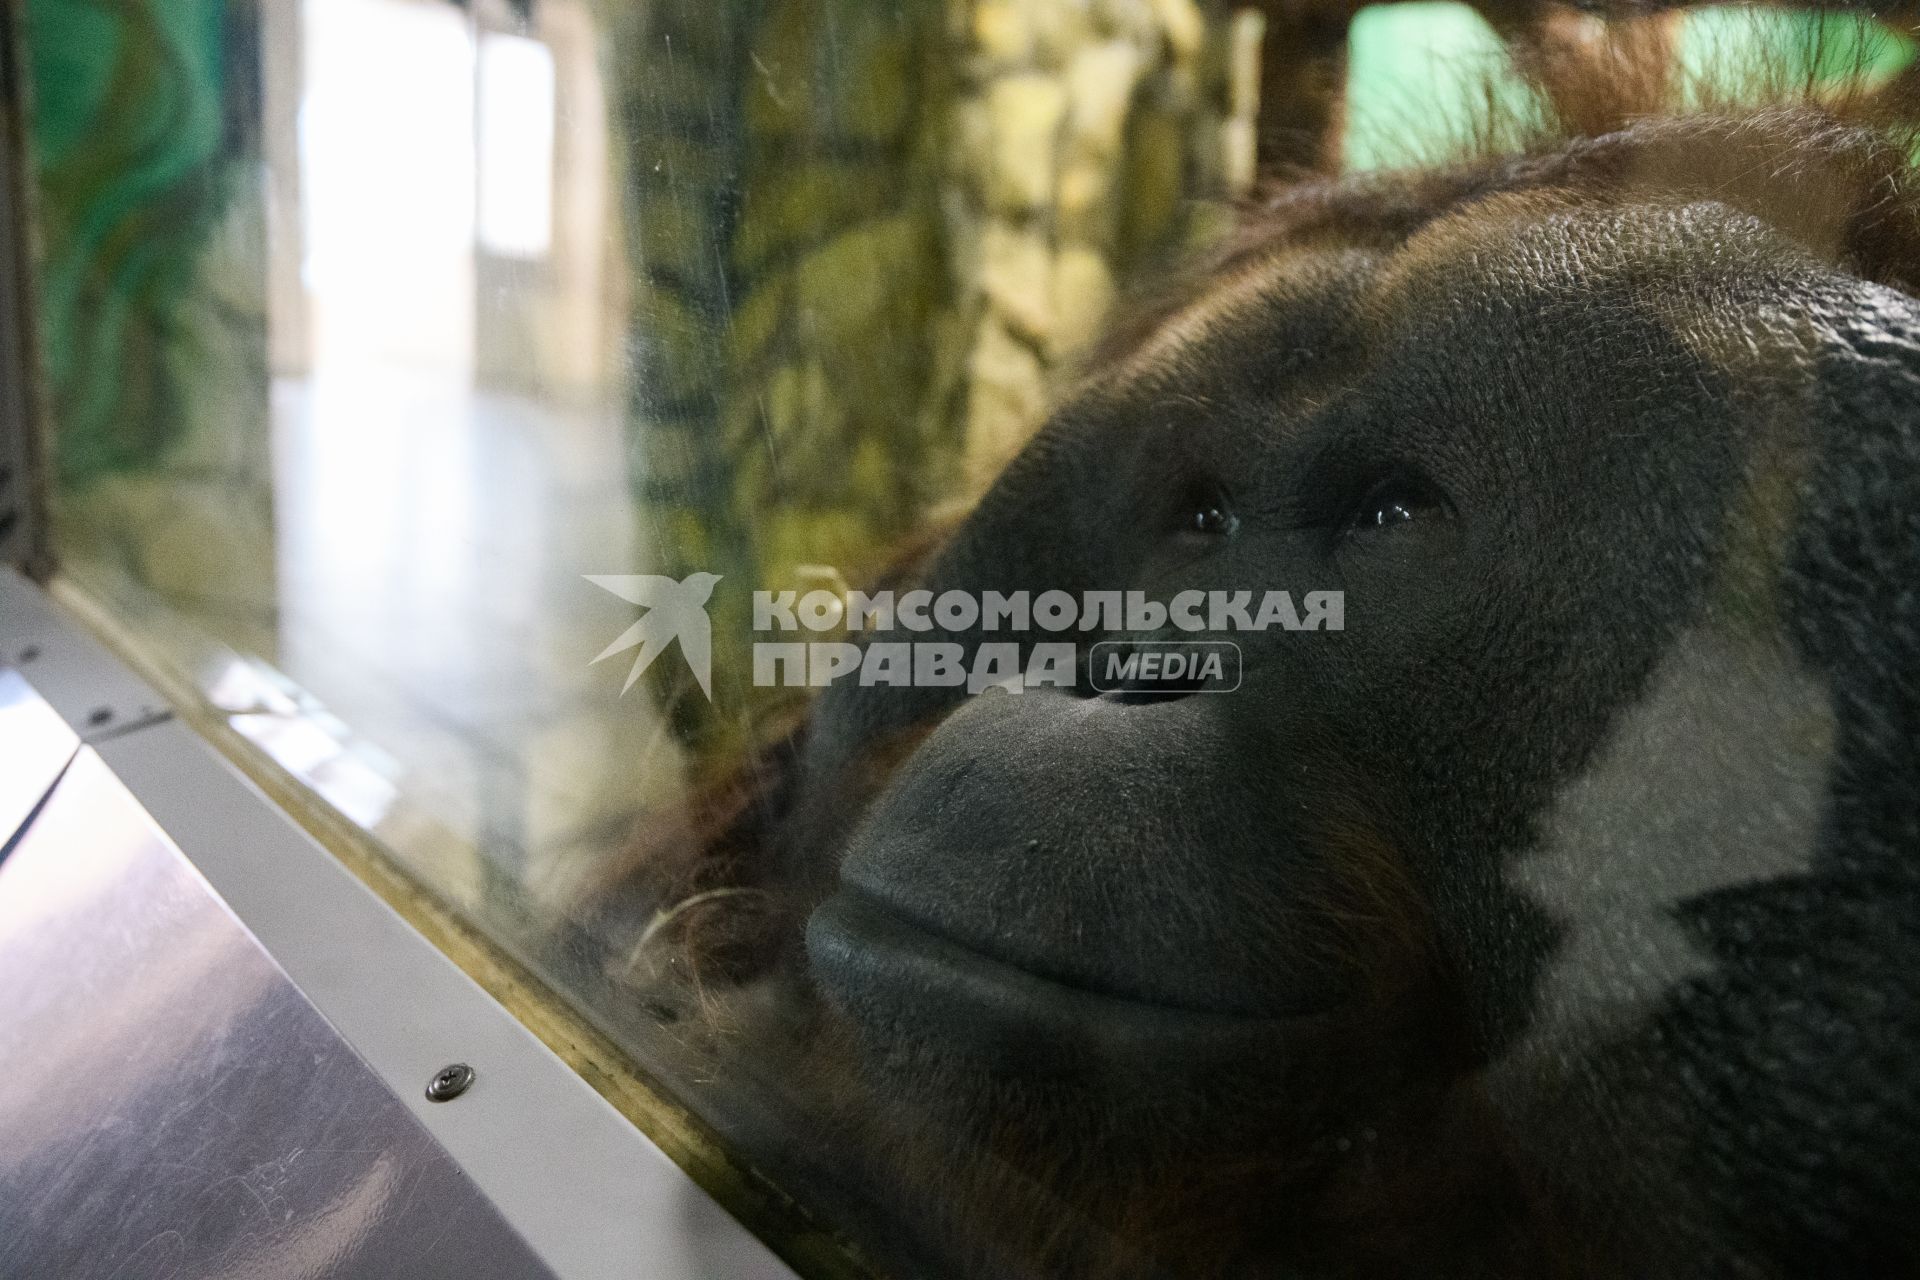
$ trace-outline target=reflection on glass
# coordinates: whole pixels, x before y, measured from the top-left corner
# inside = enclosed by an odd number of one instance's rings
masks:
[[[481,185],[478,209],[478,245],[488,253],[531,260],[543,259],[551,247],[555,92],[553,56],[546,46],[535,40],[515,35],[489,33],[480,38],[476,73],[480,94],[476,135]]]
[[[934,2],[776,6],[439,3],[427,0],[91,5],[32,0],[40,196],[48,253],[43,313],[63,469],[59,523],[65,567],[256,744],[589,1012],[730,1136],[768,1138],[781,1124],[773,1054],[735,1078],[698,1056],[703,1033],[663,1029],[641,986],[659,939],[737,889],[652,901],[634,889],[633,859],[698,838],[706,785],[782,734],[805,691],[754,688],[746,647],[751,587],[846,590],[892,561],[901,540],[976,492],[1041,418],[1050,382],[1093,335],[1112,297],[1208,224],[1192,197],[1228,195],[1250,169],[1252,93],[1234,49],[1257,29],[1187,3],[980,7],[960,17]],[[715,574],[711,702],[679,661],[656,662],[625,697],[626,661],[592,662],[638,613],[590,576]]]

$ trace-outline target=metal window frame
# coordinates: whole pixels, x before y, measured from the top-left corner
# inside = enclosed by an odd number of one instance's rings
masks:
[[[794,1274],[596,1091],[165,706],[156,692],[59,610],[40,587],[0,567],[0,666],[12,666],[106,764],[308,999],[457,1163],[497,1211],[561,1280],[612,1280],[639,1276],[696,1280],[777,1280]],[[427,1082],[448,1062],[471,1062],[483,1081],[455,1106],[437,1106],[424,1095]]]

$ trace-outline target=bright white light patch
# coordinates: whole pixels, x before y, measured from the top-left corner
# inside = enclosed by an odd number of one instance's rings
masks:
[[[555,69],[550,49],[536,40],[513,35],[484,34],[478,44],[478,239],[483,249],[500,256],[536,259],[547,254],[552,239],[555,119]]]

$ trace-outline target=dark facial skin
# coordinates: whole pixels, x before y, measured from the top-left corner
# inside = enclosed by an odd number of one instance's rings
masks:
[[[1849,275],[1740,208],[1690,197],[1600,201],[1533,192],[1467,203],[1397,244],[1276,246],[1200,289],[1061,408],[923,575],[932,590],[1344,591],[1344,631],[1239,633],[1245,675],[1235,691],[1146,698],[1080,688],[980,695],[835,685],[810,728],[788,856],[823,888],[805,943],[816,985],[851,1025],[867,1077],[964,1148],[983,1146],[1092,1204],[1157,1193],[1226,1165],[1212,1267],[1365,1274],[1788,1274],[1815,1264],[1912,1271],[1920,1032],[1914,689],[1920,506],[1920,310],[1908,297]],[[872,744],[932,729],[892,772],[856,784]]]

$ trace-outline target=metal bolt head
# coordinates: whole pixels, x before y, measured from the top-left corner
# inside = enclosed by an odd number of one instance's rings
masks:
[[[474,1069],[466,1063],[455,1063],[442,1068],[432,1079],[426,1089],[426,1097],[433,1102],[446,1102],[458,1097],[470,1088],[476,1077]]]
[[[91,711],[88,717],[88,724],[95,727],[103,726],[113,721],[114,713],[111,708],[103,706]]]

